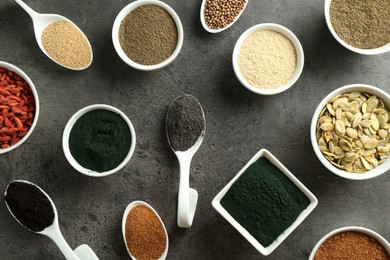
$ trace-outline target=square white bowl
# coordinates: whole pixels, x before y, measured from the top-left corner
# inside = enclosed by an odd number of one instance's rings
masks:
[[[266,149],[261,149],[239,172],[215,197],[212,202],[212,206],[245,238],[262,254],[266,256],[273,252],[303,221],[314,209],[317,206],[318,202],[317,198],[288,170],[281,162]],[[267,159],[281,171],[287,177],[288,177],[293,184],[310,200],[309,206],[304,210],[301,213],[298,217],[292,224],[289,228],[288,228],[281,234],[276,239],[273,243],[266,247],[262,245],[241,225],[230,215],[220,203],[222,199],[231,187],[234,182],[244,173],[249,166],[257,161],[261,156]]]

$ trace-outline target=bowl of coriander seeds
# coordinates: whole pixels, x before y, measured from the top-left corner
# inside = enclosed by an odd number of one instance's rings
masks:
[[[384,173],[390,169],[390,161],[388,157],[390,149],[390,126],[389,119],[390,95],[384,91],[374,86],[363,84],[352,84],[336,89],[325,97],[320,103],[314,113],[311,123],[310,133],[311,141],[314,151],[319,160],[328,170],[341,177],[354,180],[362,180],[376,177]]]

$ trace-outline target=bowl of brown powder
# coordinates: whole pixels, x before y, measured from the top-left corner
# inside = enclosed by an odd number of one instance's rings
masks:
[[[390,51],[390,8],[388,0],[363,1],[349,0],[325,0],[325,17],[327,25],[331,33],[338,42],[348,49],[354,52],[365,55],[373,55],[382,54]]]
[[[148,71],[156,70],[164,67],[173,62],[178,55],[181,49],[183,41],[183,28],[180,19],[174,10],[168,5],[161,1],[155,0],[139,0],[129,4],[120,11],[114,22],[112,32],[112,38],[114,47],[119,56],[125,63],[134,68],[139,70]]]
[[[337,229],[327,234],[316,244],[311,253],[309,260],[345,259],[364,260],[370,259],[383,260],[390,260],[390,244],[379,234],[369,229],[361,227],[351,226]]]
[[[256,25],[248,29],[238,39],[234,48],[232,60],[234,72],[241,83],[249,90],[257,94],[266,95],[271,95],[280,93],[290,88],[298,79],[302,72],[304,64],[304,55],[302,47],[297,37],[290,30],[283,26],[271,23],[265,23]]]

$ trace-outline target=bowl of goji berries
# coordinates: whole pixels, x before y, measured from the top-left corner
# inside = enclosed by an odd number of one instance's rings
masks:
[[[0,154],[8,152],[22,144],[30,135],[34,129],[38,120],[39,108],[39,101],[36,89],[30,78],[19,68],[7,62],[0,61]]]

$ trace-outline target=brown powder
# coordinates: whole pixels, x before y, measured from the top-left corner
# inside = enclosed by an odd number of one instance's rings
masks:
[[[287,37],[278,32],[270,30],[259,30],[246,38],[241,47],[238,56],[238,62],[240,71],[242,75],[252,86],[263,89],[274,89],[279,87],[288,82],[295,72],[297,64],[297,58],[295,46],[293,44]]]
[[[178,34],[176,24],[171,15],[162,7],[155,5],[144,5],[130,12],[122,21],[119,30],[119,41],[122,49],[129,58],[135,62],[144,65],[153,65],[158,64],[169,58],[174,51],[176,47],[178,39]]]
[[[92,51],[88,42],[83,33],[79,31],[80,30],[69,22],[55,22],[46,27],[42,34],[41,38],[43,47],[49,56],[56,61],[64,66],[69,67],[75,69],[81,69],[87,66],[91,63],[92,57]]]
[[[371,49],[378,48],[390,43],[390,0],[332,0],[330,7],[330,20],[335,31],[340,38],[348,44],[354,47],[364,49]]]
[[[143,206],[135,206],[129,213],[126,219],[125,231],[126,243],[129,250],[132,256],[139,260],[149,260],[158,259],[162,255],[165,250],[167,241],[165,231],[163,226],[156,214],[148,208]]]
[[[314,260],[321,260],[342,259],[365,260],[390,260],[389,256],[385,249],[373,238],[369,236],[359,232],[343,232],[335,235],[326,240],[318,249],[314,256]]]

